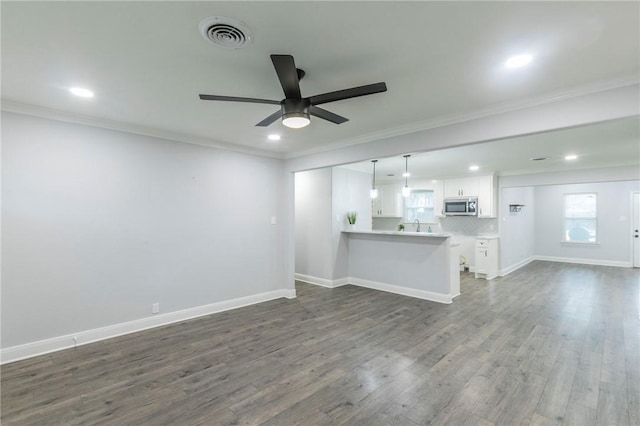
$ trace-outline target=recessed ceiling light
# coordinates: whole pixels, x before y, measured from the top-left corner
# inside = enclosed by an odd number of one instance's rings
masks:
[[[570,160],[568,161],[575,160],[579,157],[577,155],[571,154],[572,155],[567,155],[563,158],[565,158],[565,160]]]
[[[95,94],[90,90],[83,88],[78,87],[74,87],[69,89],[70,92],[74,95],[80,97],[88,98],[92,98]]]
[[[519,68],[527,65],[532,62],[533,58],[530,54],[521,54],[520,55],[516,55],[509,58],[505,63],[505,67],[512,69]]]
[[[471,165],[469,168],[470,171],[475,171],[479,170],[479,166],[475,165]]]
[[[281,139],[281,136],[276,134],[270,134],[269,136],[268,134],[268,139],[272,141],[277,141]]]
[[[439,182],[437,180],[433,180],[430,182],[434,183]]]

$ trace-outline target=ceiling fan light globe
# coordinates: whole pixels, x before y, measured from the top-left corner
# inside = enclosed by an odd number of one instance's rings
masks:
[[[291,128],[296,129],[305,127],[310,124],[310,119],[307,115],[300,113],[294,113],[283,117],[282,122],[285,126]]]

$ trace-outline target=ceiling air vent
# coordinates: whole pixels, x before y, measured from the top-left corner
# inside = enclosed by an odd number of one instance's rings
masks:
[[[244,48],[250,44],[252,40],[252,34],[248,27],[241,22],[231,18],[223,17],[209,17],[202,20],[199,25],[199,29],[202,36],[207,40],[219,46],[227,48],[236,49]]]

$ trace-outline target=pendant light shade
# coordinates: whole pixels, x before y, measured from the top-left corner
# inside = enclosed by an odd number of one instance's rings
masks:
[[[403,197],[408,197],[410,196],[411,190],[409,186],[408,185],[408,178],[410,175],[408,171],[408,159],[411,155],[404,155],[405,161],[405,172],[403,175],[405,178],[405,185],[402,189],[402,193]]]
[[[373,200],[374,199],[378,197],[378,191],[376,187],[376,173],[375,175],[376,164],[378,160],[371,160],[373,164],[373,168],[372,185],[370,192],[370,196]]]

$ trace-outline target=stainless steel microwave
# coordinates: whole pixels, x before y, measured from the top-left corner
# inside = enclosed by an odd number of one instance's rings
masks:
[[[478,199],[473,197],[471,198],[446,198],[444,201],[444,216],[477,216],[478,212]]]

